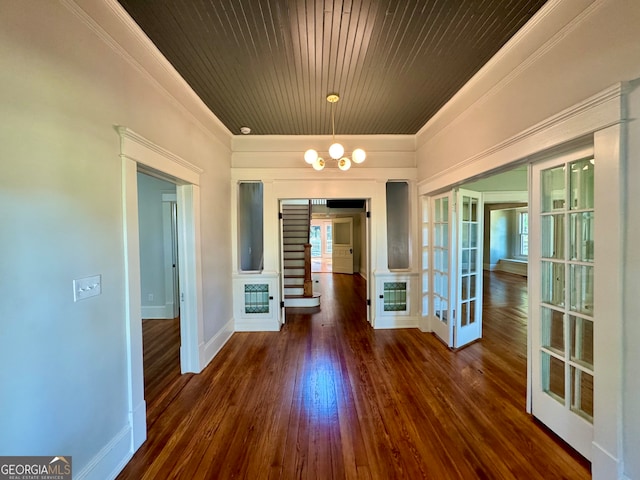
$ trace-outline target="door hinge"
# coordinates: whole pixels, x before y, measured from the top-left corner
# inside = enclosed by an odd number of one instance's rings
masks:
[[[278,219],[281,219],[279,220],[283,219],[283,215],[282,212],[279,212],[278,215]]]
[[[367,299],[366,303],[367,301],[367,306],[371,306],[371,300],[369,299]]]
[[[371,212],[369,211],[366,212],[366,217],[369,218],[371,217]]]
[[[282,301],[280,303],[280,308],[284,308],[285,307],[285,303],[286,302]]]

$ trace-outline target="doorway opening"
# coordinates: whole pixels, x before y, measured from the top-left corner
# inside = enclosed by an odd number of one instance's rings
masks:
[[[364,280],[365,292],[368,288],[369,266],[369,225],[367,212],[369,200],[364,199],[322,199],[281,200],[281,212],[286,212],[286,204],[304,203],[309,206],[309,222],[306,227],[310,252],[310,267],[312,294],[320,297],[320,304],[318,308],[322,308],[322,293],[333,284],[332,276],[337,274],[356,275]],[[293,248],[291,239],[286,226],[286,217],[281,224],[281,255],[283,289],[282,287],[284,308],[283,317],[286,323],[286,311],[294,307],[298,313],[301,304],[297,301],[287,303],[293,280],[290,274],[297,273],[288,266],[294,265],[287,255]],[[367,308],[367,319],[370,320],[366,299],[363,306]],[[325,301],[336,297],[325,295]]]
[[[138,171],[138,208],[140,263],[140,276],[143,352],[144,388],[144,396],[147,408],[147,425],[151,426],[162,412],[167,402],[175,396],[175,387],[183,384],[180,359],[181,331],[179,287],[178,232],[176,183]]]
[[[199,346],[202,328],[202,284],[199,272],[201,261],[199,234],[199,180],[202,170],[158,146],[125,127],[115,127],[121,138],[123,202],[123,234],[125,265],[125,311],[129,399],[129,418],[132,450],[136,451],[146,438],[146,404],[144,394],[142,315],[141,266],[138,202],[138,172],[175,184],[177,227],[177,236],[180,245],[178,267],[179,272],[180,326],[180,369],[182,373],[189,372],[197,373],[201,370]]]

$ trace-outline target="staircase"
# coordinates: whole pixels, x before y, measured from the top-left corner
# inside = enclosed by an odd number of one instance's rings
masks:
[[[320,294],[313,295],[313,284],[311,278],[311,266],[309,236],[310,226],[310,206],[308,202],[302,203],[291,203],[282,204],[283,235],[284,291],[284,307],[306,307],[311,308],[320,306]]]

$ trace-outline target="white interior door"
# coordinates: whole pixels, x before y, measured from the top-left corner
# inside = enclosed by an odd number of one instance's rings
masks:
[[[536,164],[532,168],[532,197],[529,227],[531,238],[529,243],[530,267],[530,303],[532,374],[531,391],[532,413],[585,457],[591,459],[593,432],[594,342],[594,267],[594,192],[595,164],[593,156],[586,157],[580,156],[557,158]]]
[[[432,291],[431,330],[448,346],[453,346],[453,324],[451,320],[453,316],[453,310],[451,300],[452,285],[451,276],[451,244],[450,240],[454,238],[452,234],[453,225],[451,221],[451,193],[431,198],[431,215],[430,230],[432,241],[432,255],[433,255],[431,272],[432,280]]]
[[[456,217],[457,247],[456,308],[453,347],[459,348],[482,337],[482,285],[483,263],[483,207],[482,193],[459,189],[456,196]]]
[[[334,273],[340,273],[353,274],[353,219],[350,217],[334,218],[332,222],[332,267]]]

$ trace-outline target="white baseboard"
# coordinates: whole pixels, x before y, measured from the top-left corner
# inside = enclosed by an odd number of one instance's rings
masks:
[[[223,346],[227,343],[234,331],[234,324],[233,319],[226,323],[221,330],[205,344],[200,346],[200,371],[205,368],[218,353]]]
[[[142,319],[173,319],[173,304],[171,303],[161,306],[142,306],[141,309]]]
[[[132,457],[133,453],[131,449],[131,425],[127,425],[117,433],[113,439],[98,452],[80,472],[73,474],[73,478],[77,480],[92,479],[115,479]]]
[[[420,322],[420,318],[411,316],[379,316],[375,319],[374,326],[375,329],[388,329],[411,328],[419,328]]]
[[[592,469],[592,480],[609,480],[611,479],[622,480],[626,478],[621,470],[621,465],[618,459],[617,459],[595,442],[592,442],[592,457],[591,461]]]
[[[281,326],[277,319],[235,319],[235,331],[241,332],[274,331],[279,331]]]
[[[137,450],[147,438],[146,421],[146,401],[143,399],[130,413],[129,418],[132,429],[132,437],[131,442],[134,453]]]
[[[501,259],[496,266],[495,270],[519,275],[527,277],[528,273],[528,263],[524,261],[508,259]]]
[[[488,271],[492,271],[496,270],[497,266],[497,264],[495,263],[486,263],[483,265],[483,269]]]

